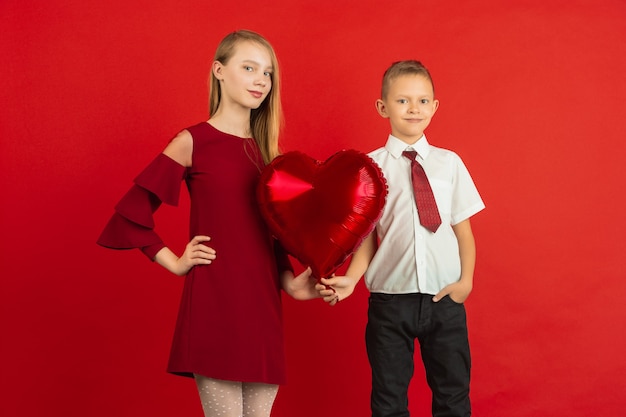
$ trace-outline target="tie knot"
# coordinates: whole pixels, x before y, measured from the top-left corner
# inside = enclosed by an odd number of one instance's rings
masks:
[[[403,156],[407,158],[412,161],[415,161],[415,158],[417,154],[418,153],[414,150],[407,150],[402,152]]]

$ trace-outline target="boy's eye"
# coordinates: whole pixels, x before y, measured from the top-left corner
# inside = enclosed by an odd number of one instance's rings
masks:
[[[428,104],[429,102],[429,100],[427,99],[423,99],[419,102],[421,102],[421,104]]]
[[[408,100],[404,99],[399,99],[398,102],[400,104],[404,104],[408,103]]]

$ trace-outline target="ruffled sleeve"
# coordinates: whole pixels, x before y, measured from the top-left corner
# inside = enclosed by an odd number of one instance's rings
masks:
[[[161,153],[134,179],[134,184],[131,188],[115,207],[115,212],[105,227],[97,241],[99,245],[113,249],[127,249],[138,248],[151,259],[165,246],[162,240],[154,230],[154,220],[153,215],[162,203],[174,206],[178,205],[181,183],[186,173],[186,168],[167,156]]]

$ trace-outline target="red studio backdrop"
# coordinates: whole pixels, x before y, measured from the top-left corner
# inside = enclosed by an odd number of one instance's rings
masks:
[[[621,298],[626,294],[621,237],[626,233],[623,206],[626,105],[626,3],[622,0],[351,1],[343,0],[248,2],[173,1],[3,0],[0,4],[0,104],[0,234],[0,355],[5,361],[0,374],[0,416],[202,416],[194,381],[166,374],[165,369],[182,282],[135,251],[111,251],[95,245],[96,238],[131,181],[180,129],[208,118],[207,81],[212,55],[220,39],[229,31],[246,27],[264,34],[275,46],[281,65],[286,126],[282,141],[284,151],[298,150],[320,161],[345,148],[368,152],[384,144],[389,126],[375,111],[382,73],[393,61],[410,58],[422,60],[431,70],[441,105],[426,134],[433,144],[455,150],[465,161],[488,207],[472,219],[478,250],[474,291],[466,303],[473,357],[472,401],[475,415],[496,417],[622,415],[626,368],[626,308]],[[332,308],[319,301],[298,302],[283,296],[289,383],[279,390],[273,416],[368,416],[370,375],[363,342],[368,292],[361,283],[351,298]],[[174,250],[182,251],[187,233],[187,196],[183,193],[180,208],[163,207],[156,215],[160,233]],[[419,358],[410,392],[412,416],[429,416],[430,400]]]

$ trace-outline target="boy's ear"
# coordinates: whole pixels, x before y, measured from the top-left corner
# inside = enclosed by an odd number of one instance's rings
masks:
[[[386,111],[386,107],[384,101],[380,99],[378,99],[377,101],[376,99],[375,105],[378,112],[383,118],[387,118],[389,117]]]

